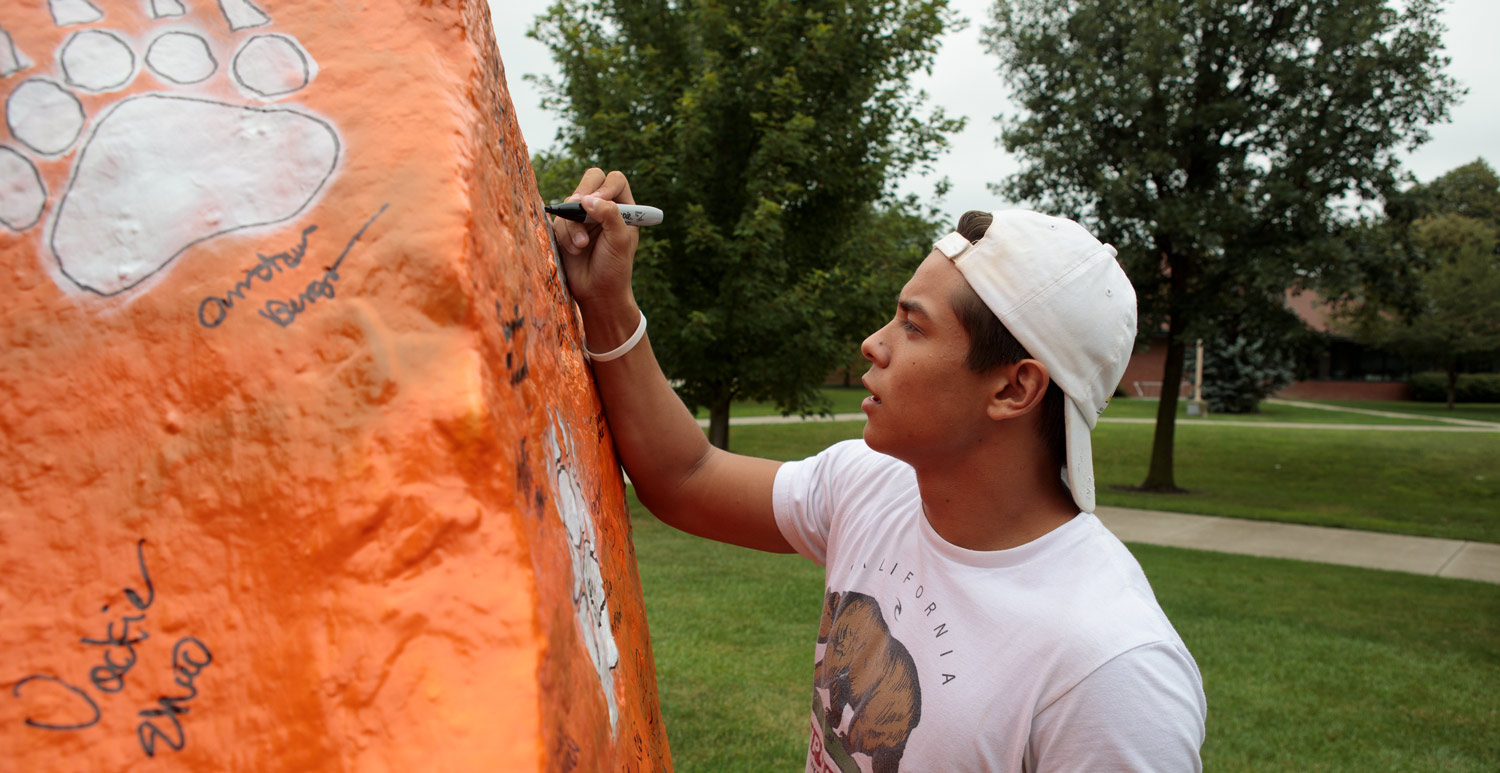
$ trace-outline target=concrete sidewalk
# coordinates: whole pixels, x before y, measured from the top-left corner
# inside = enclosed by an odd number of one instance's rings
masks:
[[[1267,557],[1346,565],[1500,584],[1500,544],[1483,543],[1221,517],[1184,514],[1100,506],[1096,512],[1101,521],[1123,541]]]

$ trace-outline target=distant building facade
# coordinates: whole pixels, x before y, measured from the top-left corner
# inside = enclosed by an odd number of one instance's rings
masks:
[[[1277,393],[1277,397],[1293,399],[1405,400],[1412,397],[1407,381],[1414,373],[1431,368],[1428,363],[1412,363],[1395,353],[1362,345],[1340,329],[1319,296],[1312,292],[1293,293],[1288,291],[1287,306],[1299,315],[1309,328],[1323,337],[1324,345],[1301,362],[1296,370],[1304,377]],[[1121,391],[1130,396],[1155,397],[1161,395],[1161,380],[1166,357],[1165,334],[1152,337],[1144,349],[1134,354],[1120,385]],[[1178,395],[1190,397],[1194,373],[1186,371]]]

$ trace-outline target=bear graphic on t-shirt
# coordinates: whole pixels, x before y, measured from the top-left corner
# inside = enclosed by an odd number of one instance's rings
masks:
[[[826,646],[815,673],[815,687],[827,690],[825,747],[834,757],[839,746],[848,756],[860,752],[870,757],[874,773],[896,772],[910,735],[921,718],[921,694],[915,661],[905,646],[891,634],[875,598],[858,592],[828,592],[817,641]],[[846,709],[853,709],[846,731],[840,733]]]

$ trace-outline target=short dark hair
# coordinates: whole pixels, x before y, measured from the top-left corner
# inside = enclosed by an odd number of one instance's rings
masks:
[[[974,372],[983,374],[996,367],[1034,358],[1000,321],[971,287],[967,283],[950,298],[960,323],[971,338],[964,365]],[[1052,380],[1042,400],[1039,429],[1048,451],[1060,468],[1066,464],[1066,443],[1064,413],[1064,394],[1056,382]],[[961,216],[955,230],[972,243],[977,243],[984,235],[992,221],[990,213],[969,210]]]

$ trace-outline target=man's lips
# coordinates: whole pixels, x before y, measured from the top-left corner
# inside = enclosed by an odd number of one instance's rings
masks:
[[[862,379],[862,384],[867,390],[871,392],[870,396],[866,398],[862,403],[862,408],[868,405],[877,405],[881,404],[881,400],[877,394]]]

